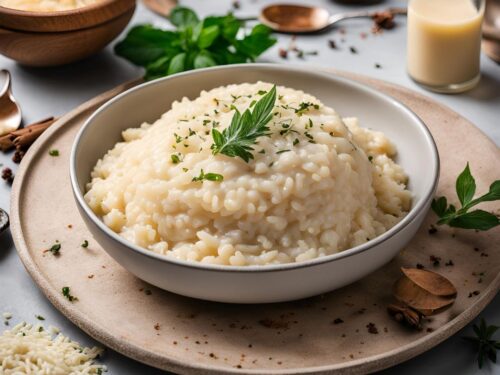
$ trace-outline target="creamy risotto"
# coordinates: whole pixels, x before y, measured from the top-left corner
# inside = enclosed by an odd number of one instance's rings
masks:
[[[202,92],[194,101],[185,98],[178,102],[156,122],[123,131],[123,140],[97,162],[84,199],[112,230],[137,245],[172,258],[216,264],[241,266],[300,262],[339,252],[364,243],[383,233],[396,224],[410,210],[411,194],[406,188],[407,177],[401,167],[394,162],[396,148],[382,133],[360,127],[356,118],[340,118],[336,112],[309,94],[289,88],[277,87],[277,97],[269,126],[269,134],[257,138],[249,162],[222,154],[213,155],[213,127],[221,132],[228,127],[237,109],[241,112],[254,106],[273,86],[269,83],[259,82],[255,84],[232,85]]]
[[[103,0],[0,0],[0,6],[19,10],[30,11],[62,11],[75,9],[87,6],[98,2]]]

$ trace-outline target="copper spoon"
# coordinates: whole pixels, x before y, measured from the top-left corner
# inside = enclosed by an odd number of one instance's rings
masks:
[[[156,13],[162,16],[167,17],[169,16],[172,9],[177,5],[177,1],[175,0],[143,0],[144,5],[151,10]]]
[[[357,18],[371,18],[381,12],[369,11],[357,11],[342,13],[330,14],[328,10],[320,7],[315,7],[287,4],[275,4],[266,7],[263,9],[259,18],[261,22],[277,32],[300,34],[321,32],[331,27],[338,22],[346,19]],[[395,15],[406,15],[408,11],[404,8],[392,8],[387,10]]]
[[[8,70],[0,70],[0,82],[4,82],[0,90],[0,136],[1,136],[18,129],[21,123],[21,110],[12,93],[11,86],[11,76]]]

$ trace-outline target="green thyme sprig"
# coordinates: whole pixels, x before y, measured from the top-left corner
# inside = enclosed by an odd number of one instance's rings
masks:
[[[212,137],[214,142],[212,146],[212,151],[214,155],[220,153],[230,157],[239,157],[248,162],[255,157],[250,152],[254,150],[252,146],[256,143],[257,138],[269,135],[269,127],[266,125],[272,120],[272,112],[276,99],[276,85],[259,100],[255,104],[252,111],[246,109],[242,115],[236,108],[230,126],[221,132],[216,129],[212,129]]]
[[[462,207],[458,209],[452,204],[448,205],[446,197],[440,197],[432,201],[432,210],[439,216],[438,225],[448,225],[452,227],[482,230],[484,231],[500,225],[500,219],[495,215],[489,212],[479,209],[471,211],[469,210],[478,204],[483,202],[500,200],[500,180],[493,182],[490,186],[488,193],[474,199],[473,198],[476,192],[476,185],[475,180],[471,174],[468,162],[466,167],[458,177],[456,181],[456,192]]]
[[[475,324],[472,327],[476,337],[470,336],[464,337],[462,338],[473,343],[477,346],[477,357],[478,367],[481,369],[483,366],[485,361],[489,360],[495,364],[497,360],[497,350],[500,350],[500,341],[495,340],[492,338],[495,333],[500,327],[494,326],[492,325],[488,326],[484,319],[481,319],[479,325]]]

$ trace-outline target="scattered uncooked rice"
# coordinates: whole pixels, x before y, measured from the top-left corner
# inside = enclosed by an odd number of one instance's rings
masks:
[[[93,4],[103,0],[0,0],[0,6],[15,9],[27,11],[39,11],[43,12],[50,11],[63,11],[75,9]]]
[[[81,347],[79,343],[73,341],[61,334],[54,337],[58,330],[47,331],[40,325],[33,325],[25,323],[20,323],[11,330],[5,330],[0,338],[0,373],[4,375],[19,375],[23,374],[44,375],[58,375],[101,374],[106,370],[104,366],[94,364],[94,360],[104,351],[98,347],[91,348]]]
[[[359,245],[383,233],[396,224],[410,210],[411,194],[406,188],[407,177],[402,168],[393,161],[397,149],[382,133],[359,127],[356,118],[341,119],[337,113],[312,96],[294,89],[278,87],[273,119],[269,124],[271,135],[258,138],[253,153],[254,159],[247,163],[240,158],[211,153],[211,129],[215,127],[221,131],[229,125],[236,107],[241,112],[248,108],[273,86],[269,83],[259,82],[255,84],[232,85],[202,92],[195,100],[183,99],[154,123],[123,131],[123,140],[97,162],[84,199],[110,228],[135,244],[166,256],[184,260],[227,265],[261,265],[304,261],[334,253]],[[223,176],[223,181],[192,181],[202,170],[206,173],[216,173]]]

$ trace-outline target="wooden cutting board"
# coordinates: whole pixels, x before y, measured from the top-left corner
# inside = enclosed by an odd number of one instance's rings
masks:
[[[91,237],[79,215],[72,196],[69,178],[69,154],[75,134],[92,112],[109,99],[129,88],[133,83],[121,86],[89,101],[62,118],[34,144],[23,161],[14,183],[12,199],[12,232],[18,252],[27,270],[50,301],[69,319],[94,338],[124,355],[156,367],[184,374],[234,373],[284,374],[289,373],[328,373],[359,374],[373,372],[399,363],[430,349],[456,332],[478,315],[497,293],[500,285],[500,228],[482,233],[440,227],[436,234],[429,234],[428,228],[436,219],[432,212],[410,245],[387,265],[359,282],[327,294],[296,302],[265,305],[228,305],[185,298],[155,288],[134,277],[110,258]],[[467,120],[433,100],[404,88],[370,78],[337,72],[341,75],[366,84],[401,101],[418,114],[430,129],[437,143],[441,159],[441,173],[438,194],[455,199],[455,179],[469,160],[480,193],[485,192],[492,181],[500,178],[500,152],[497,146]],[[386,305],[392,301],[391,286],[399,276],[401,266],[415,267],[417,263],[443,274],[455,283],[459,291],[455,304],[448,310],[433,317],[420,332],[408,330],[391,319],[386,312]],[[62,243],[61,254],[58,258],[45,251],[57,240]],[[61,295],[62,286],[68,286],[79,301],[71,303]],[[60,157],[50,157],[47,152],[52,148],[60,149]],[[441,258],[438,267],[431,264],[430,255]],[[370,333],[367,327],[372,322],[378,333]],[[484,207],[499,211],[498,202]],[[87,249],[80,247],[84,239],[91,243]]]

